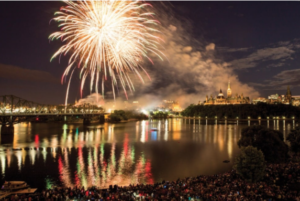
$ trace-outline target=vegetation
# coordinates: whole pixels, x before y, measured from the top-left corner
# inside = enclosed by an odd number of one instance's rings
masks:
[[[240,176],[241,175],[246,181],[251,182],[256,182],[263,178],[265,170],[266,167],[263,153],[259,150],[258,149],[251,146],[247,146],[249,147],[243,147],[241,153],[236,159],[234,166],[234,168]]]
[[[150,114],[153,119],[165,119],[169,117],[169,113],[168,112],[164,112],[160,111],[158,112],[151,112]]]
[[[115,122],[119,122],[123,119],[122,118],[120,115],[113,113],[111,115],[110,113],[109,119],[110,117],[110,121]]]
[[[265,157],[266,161],[273,163],[277,163],[284,162],[288,159],[288,146],[283,140],[283,134],[279,131],[269,129],[262,126],[251,126],[243,129],[241,134],[241,138],[238,142],[238,146],[241,148],[242,147],[252,146],[257,148],[262,151]]]
[[[287,137],[287,141],[291,142],[290,143],[290,148],[292,152],[296,153],[296,154],[300,152],[300,127],[296,127],[295,129],[291,131]]]
[[[273,104],[259,103],[255,105],[251,104],[231,105],[191,105],[181,112],[182,115],[191,117],[194,116],[199,116],[204,117],[206,116],[210,118],[217,116],[220,118],[225,117],[230,118],[234,118],[238,117],[242,119],[246,119],[250,116],[252,118],[256,118],[260,117],[264,119],[268,117],[273,118],[271,117],[284,116],[288,118],[296,117],[300,117],[300,107],[290,105],[280,104]]]
[[[111,115],[110,113],[110,121],[115,122],[119,122],[123,120],[134,119],[142,120],[143,119],[148,119],[148,116],[142,113],[141,113],[134,111],[115,110]]]

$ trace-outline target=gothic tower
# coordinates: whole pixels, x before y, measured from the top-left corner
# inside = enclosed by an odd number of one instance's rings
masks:
[[[228,83],[227,96],[227,97],[231,97],[232,94],[230,86],[230,80]]]
[[[286,99],[288,103],[291,103],[292,97],[291,90],[290,92],[290,88],[288,85],[286,95]]]

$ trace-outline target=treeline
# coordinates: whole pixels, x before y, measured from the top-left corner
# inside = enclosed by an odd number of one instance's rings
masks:
[[[231,105],[191,105],[181,112],[181,115],[189,117],[198,116],[204,117],[206,116],[210,118],[217,116],[218,118],[222,118],[226,116],[228,118],[234,118],[238,117],[242,119],[246,119],[250,116],[252,118],[256,118],[260,117],[263,119],[275,117],[280,116],[280,117],[284,116],[287,118],[296,117],[300,118],[300,108],[295,106],[282,104],[273,104],[259,103],[255,105],[251,104]]]
[[[110,117],[110,121],[115,122],[119,122],[123,120],[135,119],[139,120],[148,119],[148,116],[142,113],[136,112],[137,111],[132,111],[126,110],[128,111],[122,110],[115,110],[111,115],[110,113],[109,119]]]
[[[151,112],[150,114],[151,118],[156,119],[165,119],[169,117],[169,113],[168,112],[164,112],[161,111],[157,112]]]

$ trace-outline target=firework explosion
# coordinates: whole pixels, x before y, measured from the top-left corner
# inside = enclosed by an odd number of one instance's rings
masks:
[[[55,13],[56,17],[52,19],[59,23],[60,31],[53,33],[48,38],[52,40],[60,39],[65,43],[56,51],[51,60],[58,56],[65,55],[70,52],[71,54],[68,64],[62,77],[62,82],[70,74],[66,97],[66,104],[71,79],[74,71],[77,66],[80,70],[81,88],[81,95],[88,74],[91,78],[90,85],[90,92],[94,89],[98,94],[98,83],[102,85],[102,93],[104,96],[104,82],[109,76],[112,84],[113,93],[115,98],[115,89],[119,82],[125,93],[126,98],[128,98],[126,90],[134,91],[134,86],[130,76],[131,72],[137,75],[142,82],[144,82],[140,72],[141,71],[145,72],[150,79],[142,64],[146,59],[153,63],[149,55],[156,55],[162,59],[163,53],[158,49],[159,45],[162,40],[157,36],[159,22],[153,17],[154,13],[147,11],[152,8],[150,4],[144,3],[137,1],[122,1],[106,0],[104,1],[79,1],[75,2],[69,1],[64,2],[68,5],[61,8],[60,11]]]

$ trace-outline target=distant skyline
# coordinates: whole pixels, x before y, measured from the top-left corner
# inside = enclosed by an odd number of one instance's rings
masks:
[[[242,93],[252,99],[259,96],[264,97],[276,93],[284,95],[289,84],[293,95],[300,95],[300,70],[299,66],[300,60],[300,25],[296,22],[300,21],[300,2],[179,2],[151,2],[156,8],[165,5],[173,11],[169,13],[157,13],[163,16],[162,24],[168,31],[165,48],[168,57],[167,61],[161,62],[155,61],[153,66],[145,66],[153,79],[143,84],[136,84],[136,92],[130,96],[130,100],[137,99],[143,96],[165,99],[176,99],[184,104],[193,103],[204,100],[206,95],[216,94],[221,87],[224,93],[227,89],[227,81],[231,79],[232,93]],[[60,80],[68,59],[68,55],[62,59],[60,64],[57,58],[50,63],[51,56],[61,45],[61,41],[49,42],[48,36],[59,29],[54,21],[49,24],[55,11],[64,6],[64,2],[6,2],[0,2],[0,23],[1,27],[0,48],[0,74],[1,96],[10,94],[41,103],[57,104],[64,102],[67,84],[61,85]],[[78,73],[72,80],[69,102],[73,102],[80,98],[79,87],[79,78]],[[90,94],[87,86],[84,92],[84,97]],[[106,84],[106,91],[110,91],[110,84]],[[121,93],[117,96],[125,100],[125,96]],[[107,98],[111,98],[111,94],[107,92]]]

